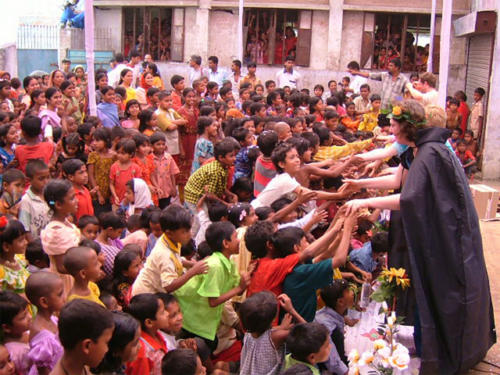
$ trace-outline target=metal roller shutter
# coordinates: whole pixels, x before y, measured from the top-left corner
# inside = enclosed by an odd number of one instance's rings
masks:
[[[471,107],[473,103],[473,93],[476,88],[481,87],[485,89],[486,93],[484,100],[484,108],[487,108],[488,89],[489,89],[491,67],[493,40],[493,34],[485,34],[481,35],[473,36],[469,39],[469,44],[467,64],[466,87],[467,102]]]

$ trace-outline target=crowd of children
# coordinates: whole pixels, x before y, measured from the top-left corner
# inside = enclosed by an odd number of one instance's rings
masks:
[[[56,70],[47,82],[36,76],[24,78],[24,94],[13,96],[10,81],[0,80],[0,156],[2,164],[2,195],[0,201],[0,375],[61,375],[102,374],[152,375],[189,374],[318,374],[322,372],[347,375],[347,360],[344,345],[344,324],[356,324],[345,316],[349,309],[358,308],[351,283],[370,282],[387,262],[384,255],[388,248],[386,212],[362,210],[348,213],[342,205],[348,200],[377,194],[366,190],[357,191],[342,183],[343,178],[361,178],[369,171],[398,162],[386,116],[381,111],[381,97],[366,84],[351,90],[347,78],[338,92],[335,80],[328,84],[328,93],[318,84],[313,95],[289,86],[277,87],[275,81],[245,80],[233,88],[229,79],[220,85],[204,76],[194,80],[189,88],[178,74],[170,78],[173,91],[165,91],[155,68],[146,62],[142,73],[124,65],[117,87],[109,86],[106,71],[96,71],[97,116],[89,116],[86,78]],[[449,99],[445,125],[454,132],[449,141],[468,174],[474,173],[483,127],[481,100],[485,90],[477,88],[468,131],[464,94]],[[387,153],[387,162],[374,167],[357,154],[374,149]],[[251,47],[250,55],[259,55],[259,49]]]

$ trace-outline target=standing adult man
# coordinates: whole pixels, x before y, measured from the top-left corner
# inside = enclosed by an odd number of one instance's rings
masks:
[[[361,76],[357,75],[352,78],[348,90],[353,94],[360,94],[361,86],[367,83],[367,79]],[[356,71],[360,71],[360,66],[358,62],[356,61],[350,61],[347,66],[348,70],[351,69]]]
[[[201,63],[202,65],[202,60],[201,56],[197,55],[193,55],[190,57],[189,64],[189,77],[188,75],[190,85],[192,85],[194,81],[201,78],[203,72],[202,70]]]
[[[119,53],[115,55],[116,65],[114,69],[109,72],[108,73],[108,83],[111,87],[115,87],[118,85],[120,78],[120,74],[122,70],[127,68],[127,66],[125,62],[123,54]]]
[[[242,64],[240,60],[234,60],[232,61],[231,70],[232,72],[229,78],[230,83],[231,81],[233,97],[237,100],[239,98],[239,94],[240,82],[242,80],[242,76],[241,71]]]
[[[420,102],[424,107],[428,105],[438,105],[438,91],[435,89],[437,80],[436,76],[430,72],[425,72],[420,75],[419,80],[412,84],[409,81],[406,85],[406,89],[409,91],[412,98]]]
[[[301,74],[294,70],[295,58],[294,56],[287,56],[284,65],[284,69],[279,71],[276,76],[276,83],[277,87],[282,88],[285,86],[289,86],[292,89],[300,89],[301,79]]]
[[[62,60],[61,65],[61,69],[63,72],[65,76],[69,73],[71,72],[71,62],[70,60],[65,58],[65,59]]]
[[[205,73],[206,77],[207,75],[209,79],[209,81],[216,82],[219,86],[220,87],[222,86],[224,81],[227,80],[227,74],[224,70],[224,69],[218,67],[218,63],[219,61],[217,56],[210,56],[208,59],[208,68]]]
[[[401,74],[401,59],[395,58],[388,63],[388,72],[376,73],[368,73],[348,68],[349,73],[353,75],[357,75],[374,80],[382,81],[381,102],[381,108],[388,108],[394,100],[402,100],[403,92],[405,87],[408,82],[407,78]]]

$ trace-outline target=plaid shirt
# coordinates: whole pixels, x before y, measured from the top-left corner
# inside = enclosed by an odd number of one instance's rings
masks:
[[[195,205],[205,192],[204,187],[207,186],[210,193],[220,196],[224,193],[227,185],[227,179],[228,169],[224,168],[222,164],[218,161],[215,160],[202,166],[190,176],[185,187],[184,192],[185,201]]]
[[[390,105],[393,100],[400,98],[402,99],[406,83],[410,82],[404,75],[400,74],[394,82],[391,74],[387,72],[383,73],[370,73],[369,76],[370,79],[377,80],[382,82],[381,103],[381,108],[385,109]]]

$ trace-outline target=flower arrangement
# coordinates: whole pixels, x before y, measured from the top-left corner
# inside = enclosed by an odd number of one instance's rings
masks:
[[[380,283],[380,287],[371,294],[371,299],[378,302],[385,302],[392,305],[392,310],[395,310],[395,298],[397,290],[400,288],[403,290],[407,289],[410,285],[410,280],[408,277],[404,268],[397,269],[393,267],[389,268],[390,269],[384,268],[380,275],[377,279]]]
[[[357,349],[352,349],[348,356],[349,364],[349,375],[359,375],[361,368],[365,367],[369,368],[368,374],[388,375],[392,375],[395,369],[404,370],[408,368],[410,361],[410,357],[408,349],[403,345],[395,341],[395,336],[398,331],[398,324],[401,318],[396,318],[395,311],[389,312],[387,302],[382,302],[382,310],[386,317],[386,323],[380,324],[377,330],[382,337],[374,341],[372,349],[364,352],[360,354]]]
[[[401,106],[398,105],[394,106],[390,105],[388,109],[381,110],[381,113],[385,115],[389,119],[394,119],[398,121],[406,121],[412,124],[417,127],[421,127],[421,126],[425,125],[425,120],[419,122],[412,118],[410,112],[404,110]]]

